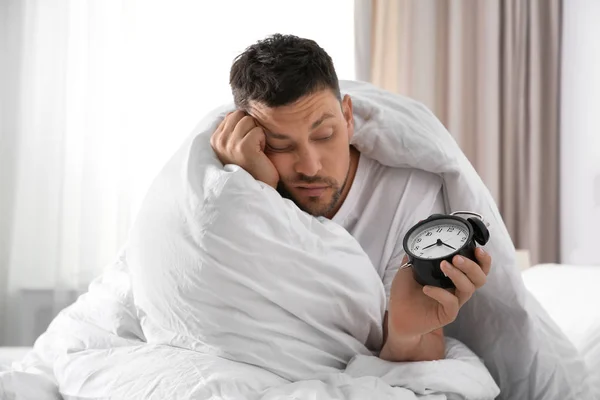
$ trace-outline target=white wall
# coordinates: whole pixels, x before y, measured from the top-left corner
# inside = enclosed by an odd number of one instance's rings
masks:
[[[306,0],[295,2],[275,0],[228,0],[212,1],[180,0],[166,2],[162,0],[130,0],[127,4],[133,4],[129,11],[132,21],[130,41],[132,47],[134,64],[133,85],[135,92],[140,94],[131,108],[132,118],[139,123],[135,129],[142,133],[138,139],[144,141],[143,159],[137,172],[144,183],[137,194],[141,196],[146,182],[154,176],[162,164],[146,160],[166,160],[206,112],[230,100],[229,71],[233,59],[249,45],[273,33],[289,33],[315,40],[332,56],[339,79],[355,79],[354,36],[354,6],[351,0]]]
[[[587,264],[600,265],[600,257],[597,253],[600,249],[600,0],[569,0],[564,2],[563,32],[561,133],[561,262],[571,264]]]

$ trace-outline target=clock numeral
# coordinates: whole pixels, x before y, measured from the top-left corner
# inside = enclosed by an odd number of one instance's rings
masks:
[[[461,232],[459,229],[457,232],[457,235],[460,235],[461,233]]]
[[[443,228],[438,228],[436,232],[440,233],[441,231],[442,233]]]
[[[424,253],[425,252],[421,252],[418,254],[422,256]]]
[[[422,240],[422,238],[418,238],[417,241],[417,243],[420,243]]]
[[[425,236],[432,236],[432,232],[427,232]]]
[[[462,242],[466,241],[466,237],[462,237],[461,239],[461,243]]]
[[[420,247],[421,246],[415,246],[415,250],[418,250]]]
[[[451,227],[449,228],[448,228],[447,232],[452,232],[455,230],[453,229],[455,228]]]

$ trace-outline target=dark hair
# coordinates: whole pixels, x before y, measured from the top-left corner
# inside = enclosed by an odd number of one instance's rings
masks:
[[[275,107],[290,104],[304,96],[326,89],[331,89],[341,102],[341,97],[338,80],[331,57],[314,41],[291,35],[275,34],[250,46],[235,59],[230,71],[230,83],[236,107],[246,110],[250,101],[259,102],[269,107]]]

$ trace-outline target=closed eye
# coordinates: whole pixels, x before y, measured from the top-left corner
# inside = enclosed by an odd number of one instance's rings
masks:
[[[290,151],[292,148],[293,147],[289,145],[284,147],[275,147],[267,143],[266,146],[267,150],[271,151],[272,152],[283,152]]]
[[[325,141],[330,139],[334,136],[334,132],[331,132],[329,135],[325,136],[317,137],[312,140],[316,141]]]

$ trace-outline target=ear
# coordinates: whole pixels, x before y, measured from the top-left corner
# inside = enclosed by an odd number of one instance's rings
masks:
[[[354,127],[353,110],[352,101],[350,96],[346,94],[342,101],[342,110],[347,126],[349,139],[351,138],[354,132]]]

